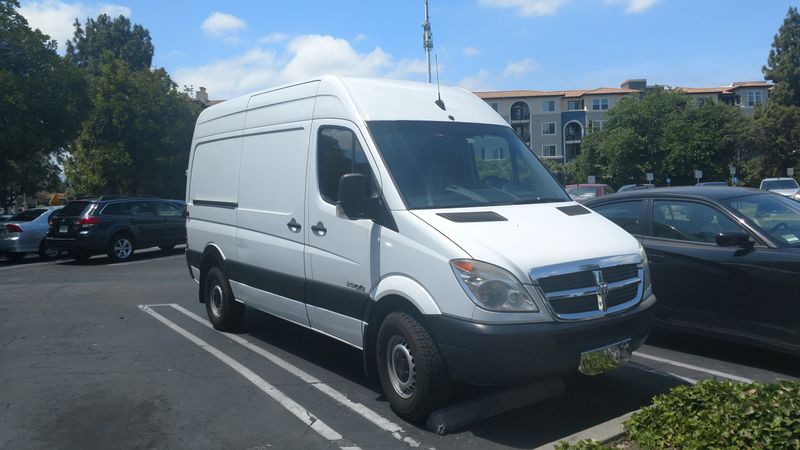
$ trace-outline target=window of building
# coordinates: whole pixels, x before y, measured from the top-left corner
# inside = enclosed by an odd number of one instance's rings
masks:
[[[556,133],[556,124],[553,122],[544,122],[546,123],[542,123],[542,134],[545,135],[555,135]]]
[[[490,105],[497,113],[499,110],[499,108],[498,103],[490,103]]]
[[[589,123],[589,133],[602,130],[604,125],[604,120],[591,120]]]
[[[557,156],[556,154],[557,148],[556,150],[556,145],[543,145],[542,148],[542,156],[545,157],[553,157]]]
[[[549,100],[547,101],[543,101],[542,104],[542,112],[554,112],[555,110],[555,101],[553,100]]]
[[[699,106],[703,106],[706,104],[711,102],[713,100],[709,97],[699,97],[697,100],[697,105]]]
[[[606,98],[600,98],[598,99],[593,99],[592,102],[592,109],[595,110],[608,110],[609,108],[609,100]]]
[[[762,104],[763,99],[762,96],[762,91],[748,91],[747,94],[747,106],[754,106],[758,104]]]
[[[362,173],[371,179],[371,170],[363,150],[353,131],[340,127],[324,127],[319,130],[317,163],[319,190],[324,200],[335,205],[338,199],[339,182],[342,175],[350,173]]]
[[[530,110],[527,104],[524,102],[519,101],[514,103],[511,108],[511,120],[530,120]]]
[[[570,100],[568,101],[567,102],[567,107],[568,111],[573,111],[582,110],[583,108],[582,101],[580,100]]]

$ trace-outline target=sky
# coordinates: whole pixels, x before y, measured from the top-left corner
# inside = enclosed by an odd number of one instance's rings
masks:
[[[548,90],[617,87],[625,79],[646,78],[649,84],[697,87],[729,85],[733,81],[763,80],[761,68],[765,63],[773,40],[790,6],[800,6],[798,0],[430,0],[430,19],[441,84],[460,86],[474,91],[523,89]],[[73,33],[72,22],[105,13],[115,16],[122,14],[149,29],[155,49],[153,66],[165,68],[180,86],[206,87],[211,99],[225,99],[281,84],[298,81],[326,73],[357,76],[372,76],[427,81],[427,70],[422,42],[423,0],[371,0],[229,1],[207,0],[183,1],[123,0],[93,1],[22,0],[20,11],[30,23],[58,41],[60,53]]]

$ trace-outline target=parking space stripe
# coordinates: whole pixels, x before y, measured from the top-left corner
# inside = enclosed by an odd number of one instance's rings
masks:
[[[64,261],[55,261],[30,263],[19,264],[5,267],[0,267],[0,271],[4,271],[26,267],[38,267],[52,265],[57,264]]]
[[[320,419],[314,416],[306,409],[249,369],[227,355],[153,310],[146,305],[139,305],[140,310],[150,315],[160,322],[187,339],[233,369],[265,393],[275,400],[282,406],[325,439],[344,449],[358,448],[349,444],[341,445],[342,435],[331,428]]]
[[[747,378],[711,369],[701,367],[676,361],[640,352],[635,352],[634,355],[643,358],[663,363],[696,371],[710,374],[715,376],[745,383],[753,383],[752,379]]]
[[[150,262],[154,262],[175,259],[180,258],[184,258],[184,255],[174,255],[172,256],[162,257],[143,259],[145,260],[139,260],[109,264],[109,266],[128,266],[146,263]]]
[[[402,427],[395,423],[383,417],[363,404],[352,401],[343,394],[315,377],[283,359],[235,334],[220,333],[226,337],[256,353],[317,389],[385,431],[389,433],[396,439],[405,443],[411,447],[419,447],[419,442],[406,435]],[[179,305],[170,303],[170,306],[188,317],[213,330],[213,326],[208,321]]]

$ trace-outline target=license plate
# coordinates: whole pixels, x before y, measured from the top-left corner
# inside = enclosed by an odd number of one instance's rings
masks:
[[[600,348],[582,353],[578,370],[582,373],[588,375],[597,375],[617,368],[631,359],[631,345],[630,338],[622,341]]]
[[[59,233],[68,233],[68,226],[66,225],[61,225],[59,228]]]

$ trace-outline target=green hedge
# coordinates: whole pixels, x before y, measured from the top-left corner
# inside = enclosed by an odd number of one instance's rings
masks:
[[[800,381],[781,381],[774,384],[746,384],[706,380],[691,386],[679,386],[667,393],[655,397],[651,405],[634,414],[624,425],[627,438],[640,448],[649,449],[800,449]],[[582,441],[572,446],[562,442],[557,449],[600,450],[612,448],[593,441]]]

